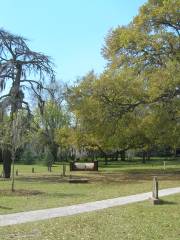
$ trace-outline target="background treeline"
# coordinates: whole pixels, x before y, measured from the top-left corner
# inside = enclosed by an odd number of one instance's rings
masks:
[[[31,51],[27,45],[26,39],[12,34],[2,29],[0,31],[0,80],[1,90],[0,105],[1,111],[0,132],[2,160],[7,163],[11,161],[12,153],[15,153],[16,160],[29,164],[39,160],[50,166],[53,162],[88,158],[92,160],[96,158],[104,158],[107,164],[108,159],[123,160],[127,157],[131,159],[135,156],[142,156],[144,163],[152,155],[177,155],[180,147],[180,23],[180,0],[150,0],[141,7],[137,16],[126,26],[120,26],[108,32],[102,51],[102,55],[108,62],[104,72],[98,75],[92,70],[71,86],[60,86],[56,80],[51,60],[45,55]]]

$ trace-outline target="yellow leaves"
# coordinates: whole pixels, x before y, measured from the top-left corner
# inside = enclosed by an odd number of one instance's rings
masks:
[[[174,91],[179,86],[180,82],[180,73],[179,69],[180,66],[174,62],[169,61],[167,64],[166,68],[157,69],[152,72],[153,73],[148,74],[149,84],[149,90],[148,88],[149,96],[150,100],[152,101],[163,94],[167,94]]]
[[[55,142],[60,146],[62,147],[60,148],[68,148],[70,146],[74,146],[76,143],[76,139],[75,132],[73,128],[63,127],[64,128],[57,129],[55,133]]]
[[[81,131],[76,136],[79,142],[87,144],[97,143],[107,149],[112,149],[128,145],[149,144],[157,142],[156,137],[158,136],[161,142],[161,135],[166,134],[160,131],[162,125],[167,124],[170,130],[172,115],[165,106],[164,102],[178,106],[173,103],[177,97],[175,93],[180,85],[179,46],[179,37],[177,33],[177,9],[180,4],[177,0],[150,0],[141,8],[137,17],[127,26],[120,26],[112,30],[108,33],[103,51],[104,56],[109,60],[109,64],[103,73],[98,77],[92,72],[86,75],[79,84],[74,88],[70,97],[70,106],[78,121]],[[166,112],[163,114],[162,108]]]
[[[136,103],[144,94],[144,86],[143,79],[134,72],[133,70],[127,68],[122,71],[118,73],[114,73],[110,71],[104,75],[102,75],[97,83],[96,87],[98,88],[97,97],[101,102],[104,98],[104,100],[107,104],[112,102],[112,104],[121,104]]]
[[[116,67],[117,65],[118,67],[118,63],[121,64],[127,61],[130,56],[143,48],[144,48],[146,42],[147,42],[148,38],[147,34],[142,32],[137,28],[133,25],[130,25],[126,27],[119,27],[109,33],[106,39],[106,45],[103,49],[102,51],[104,55],[104,57],[111,61],[112,65],[113,64],[117,61]]]
[[[156,1],[152,0],[149,0],[146,4],[141,7],[138,16],[134,18],[134,19],[133,23],[140,28],[145,30],[149,32],[155,29],[157,30],[171,28],[175,30],[176,27],[178,27],[179,17],[180,1],[178,0],[160,0]]]

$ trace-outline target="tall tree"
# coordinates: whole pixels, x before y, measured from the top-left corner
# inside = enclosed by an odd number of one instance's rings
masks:
[[[33,142],[39,141],[38,142],[38,146],[39,146],[37,150],[39,151],[39,147],[41,146],[43,151],[44,148],[48,148],[48,151],[51,153],[52,157],[52,161],[50,162],[51,166],[53,162],[58,160],[57,159],[58,153],[58,148],[61,147],[57,143],[55,139],[56,133],[59,130],[69,125],[69,117],[67,113],[60,104],[59,104],[55,101],[51,99],[51,100],[46,101],[45,106],[44,104],[44,109],[43,116],[41,113],[39,109],[37,109],[34,115],[34,121],[33,125],[36,132],[33,135]]]
[[[80,129],[84,131],[89,137],[92,134],[97,143],[107,149],[120,150],[140,147],[147,151],[154,144],[163,144],[163,136],[168,136],[162,131],[155,131],[166,122],[168,126],[173,126],[175,123],[172,113],[175,115],[176,125],[173,129],[169,128],[168,134],[174,143],[177,139],[179,103],[180,85],[180,57],[179,14],[180,2],[176,0],[149,0],[146,4],[142,6],[139,13],[129,25],[116,28],[108,33],[102,52],[104,56],[108,61],[107,69],[98,77],[91,73],[86,76],[75,86],[70,89],[69,94],[69,105],[76,117]],[[156,116],[159,120],[156,123]],[[170,133],[177,132],[173,135]],[[166,114],[162,114],[165,110]]]
[[[125,68],[131,68],[134,72],[134,77],[138,76],[141,74],[144,80],[145,87],[148,88],[148,83],[152,81],[155,74],[159,75],[160,70],[162,74],[170,66],[174,65],[173,75],[169,75],[169,81],[174,82],[174,80],[176,75],[176,86],[169,88],[164,80],[164,85],[167,86],[164,90],[159,92],[159,96],[153,99],[151,98],[144,99],[138,103],[141,104],[152,102],[156,102],[162,100],[166,100],[177,96],[180,92],[178,77],[179,73],[180,51],[180,44],[179,25],[180,27],[179,14],[180,2],[177,0],[149,0],[146,4],[141,7],[139,13],[128,26],[119,27],[111,31],[106,38],[106,43],[102,51],[104,56],[109,62],[109,68],[118,73]],[[164,75],[158,80],[156,77],[156,81],[162,81]]]
[[[30,108],[25,96],[27,92],[25,89],[33,91],[37,98],[42,112],[44,103],[41,94],[43,87],[44,80],[47,78],[53,81],[55,76],[54,74],[53,65],[49,57],[43,54],[33,51],[28,47],[26,39],[20,36],[15,35],[8,32],[0,28],[0,89],[2,93],[0,100],[0,107],[2,110],[6,108],[10,108],[10,113],[12,122],[15,115],[19,109],[26,109],[30,114]],[[5,164],[11,162],[6,160],[6,155],[3,163]],[[9,177],[9,173],[5,173],[5,177]]]

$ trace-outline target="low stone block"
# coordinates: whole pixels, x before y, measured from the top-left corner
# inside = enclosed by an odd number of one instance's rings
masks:
[[[160,199],[158,198],[159,199],[153,198],[151,198],[151,200],[153,204],[153,205],[157,205],[160,204]]]
[[[70,178],[69,181],[69,183],[88,183],[89,181],[89,179],[85,178],[81,179],[83,178],[80,179],[76,178],[78,179],[74,178],[76,179]]]

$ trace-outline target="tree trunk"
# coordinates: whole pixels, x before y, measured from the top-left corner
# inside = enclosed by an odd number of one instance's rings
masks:
[[[150,161],[151,159],[151,151],[148,151],[147,154],[147,160]]]
[[[93,150],[91,153],[91,161],[94,162],[95,160],[95,154]]]
[[[58,146],[54,143],[55,144],[51,144],[49,147],[50,150],[53,157],[53,162],[57,162],[58,148]]]
[[[52,165],[50,164],[48,164],[48,172],[52,172]]]
[[[117,154],[115,156],[115,160],[118,161],[119,156],[119,152],[117,150],[115,154]]]
[[[109,164],[108,163],[108,158],[106,154],[104,156],[105,161],[105,165]]]
[[[123,150],[120,152],[121,160],[121,161],[125,161],[125,150]]]
[[[16,67],[16,76],[14,80],[13,84],[10,91],[11,98],[15,99],[11,102],[11,111],[10,115],[11,117],[11,121],[13,121],[13,114],[16,113],[21,106],[23,99],[24,96],[20,88],[20,82],[22,70],[22,66],[19,64],[17,64]],[[3,159],[3,165],[4,177],[6,178],[10,178],[11,174],[11,162],[12,164],[11,154],[9,150],[4,150],[5,152]],[[13,162],[15,159],[15,155],[12,157],[14,157]],[[13,189],[13,186],[12,187]]]
[[[15,180],[14,168],[15,158],[15,152],[16,151],[12,150],[12,185],[11,189],[13,193],[15,190],[14,184]]]
[[[2,152],[3,166],[3,174],[5,178],[10,178],[11,174],[11,165],[12,161],[11,157],[11,153],[8,149],[4,149]]]
[[[173,156],[174,154],[174,159],[178,158],[177,157],[177,149],[175,147],[173,153],[174,153]]]
[[[143,150],[142,159],[142,163],[144,163],[145,165],[146,161],[147,153],[144,151]]]
[[[12,86],[10,92],[12,100],[13,99],[14,99],[11,103],[11,118],[13,121],[13,114],[18,112],[19,111],[17,110],[21,108],[24,96],[24,95],[21,90],[20,85],[21,76],[22,72],[22,65],[20,64],[16,64],[16,75]]]

